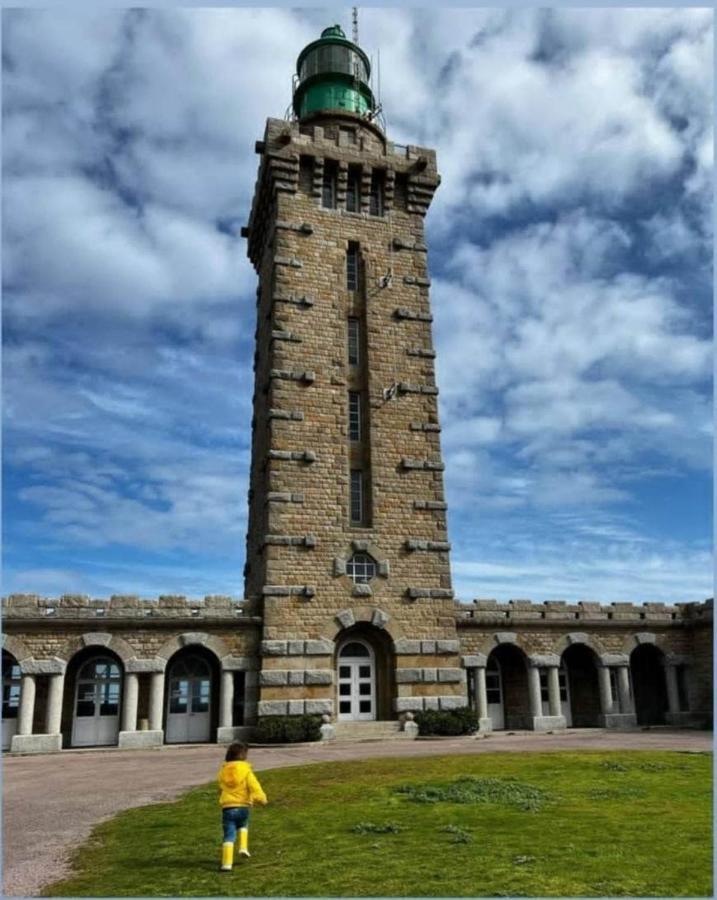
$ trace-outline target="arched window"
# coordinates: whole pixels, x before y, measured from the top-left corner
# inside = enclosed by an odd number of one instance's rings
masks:
[[[362,552],[357,552],[347,561],[346,570],[347,574],[355,584],[367,584],[376,574],[377,565],[375,560],[369,554]]]

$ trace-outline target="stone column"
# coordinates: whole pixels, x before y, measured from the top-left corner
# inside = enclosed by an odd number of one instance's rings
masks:
[[[668,703],[668,710],[671,715],[680,713],[679,696],[677,678],[677,670],[675,665],[666,662],[665,667],[665,672]]]
[[[621,713],[635,713],[633,702],[630,691],[629,674],[629,667],[625,665],[618,666],[618,689]]]
[[[23,736],[32,734],[36,691],[35,675],[23,674],[21,684],[21,692],[19,710],[17,735]]]
[[[49,676],[49,689],[48,693],[45,730],[47,734],[52,735],[60,734],[61,730],[61,720],[64,689],[64,674],[54,674]]]
[[[603,715],[610,715],[613,711],[613,701],[610,677],[610,668],[606,666],[599,666],[597,668],[601,710]]]
[[[137,725],[138,693],[138,675],[135,673],[126,673],[124,683],[124,692],[122,714],[122,731],[136,731]]]
[[[551,666],[547,668],[548,678],[549,710],[549,715],[553,717],[562,715],[562,711],[560,697],[559,674],[559,668],[556,666]]]
[[[153,672],[151,676],[149,712],[150,726],[150,731],[162,731],[162,725],[164,698],[164,685],[165,679],[164,672]]]
[[[233,724],[234,677],[233,671],[228,671],[224,670],[221,674],[220,706],[219,723],[219,728],[231,728]]]
[[[529,694],[531,715],[534,719],[542,716],[542,706],[539,670],[538,666],[529,666],[528,670],[529,690]]]
[[[486,670],[484,666],[474,667],[474,695],[476,711],[479,719],[488,719],[488,714],[487,694],[486,685]]]

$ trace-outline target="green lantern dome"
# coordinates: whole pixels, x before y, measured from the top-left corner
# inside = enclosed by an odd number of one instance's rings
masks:
[[[347,39],[339,24],[324,29],[320,38],[304,47],[297,60],[297,73],[293,101],[293,110],[300,120],[325,112],[346,113],[363,116],[374,113],[376,109],[375,99],[369,86],[370,64],[367,56],[357,45]]]

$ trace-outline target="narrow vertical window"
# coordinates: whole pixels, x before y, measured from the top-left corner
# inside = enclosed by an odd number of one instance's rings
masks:
[[[350,441],[357,442],[361,440],[361,397],[359,392],[355,391],[349,391],[349,437]]]
[[[352,524],[362,524],[364,520],[363,509],[364,505],[363,492],[363,474],[361,470],[351,470],[350,495],[350,515]]]
[[[348,363],[352,366],[357,366],[360,362],[360,323],[358,318],[348,318]]]
[[[372,174],[370,192],[370,202],[369,211],[372,216],[383,216],[384,206],[384,172],[379,170],[374,170]]]
[[[547,670],[541,667],[539,669],[539,673],[541,693],[541,701],[545,703],[549,701],[548,674]]]
[[[336,204],[336,189],[337,171],[335,162],[325,160],[324,167],[322,193],[322,206],[325,208],[335,208]]]
[[[357,291],[359,286],[358,270],[359,268],[359,245],[354,242],[349,242],[347,253],[346,264],[347,290],[352,291]]]
[[[361,175],[360,170],[356,167],[350,166],[348,172],[346,203],[346,207],[347,211],[360,212]]]

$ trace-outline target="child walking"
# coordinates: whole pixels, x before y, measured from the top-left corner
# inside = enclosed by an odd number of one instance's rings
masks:
[[[220,871],[231,871],[233,866],[235,840],[239,831],[239,855],[249,857],[248,842],[248,825],[250,808],[255,802],[264,805],[268,802],[266,796],[247,759],[248,747],[245,743],[236,742],[229,745],[218,779],[220,794],[219,802],[222,808],[223,841]]]

